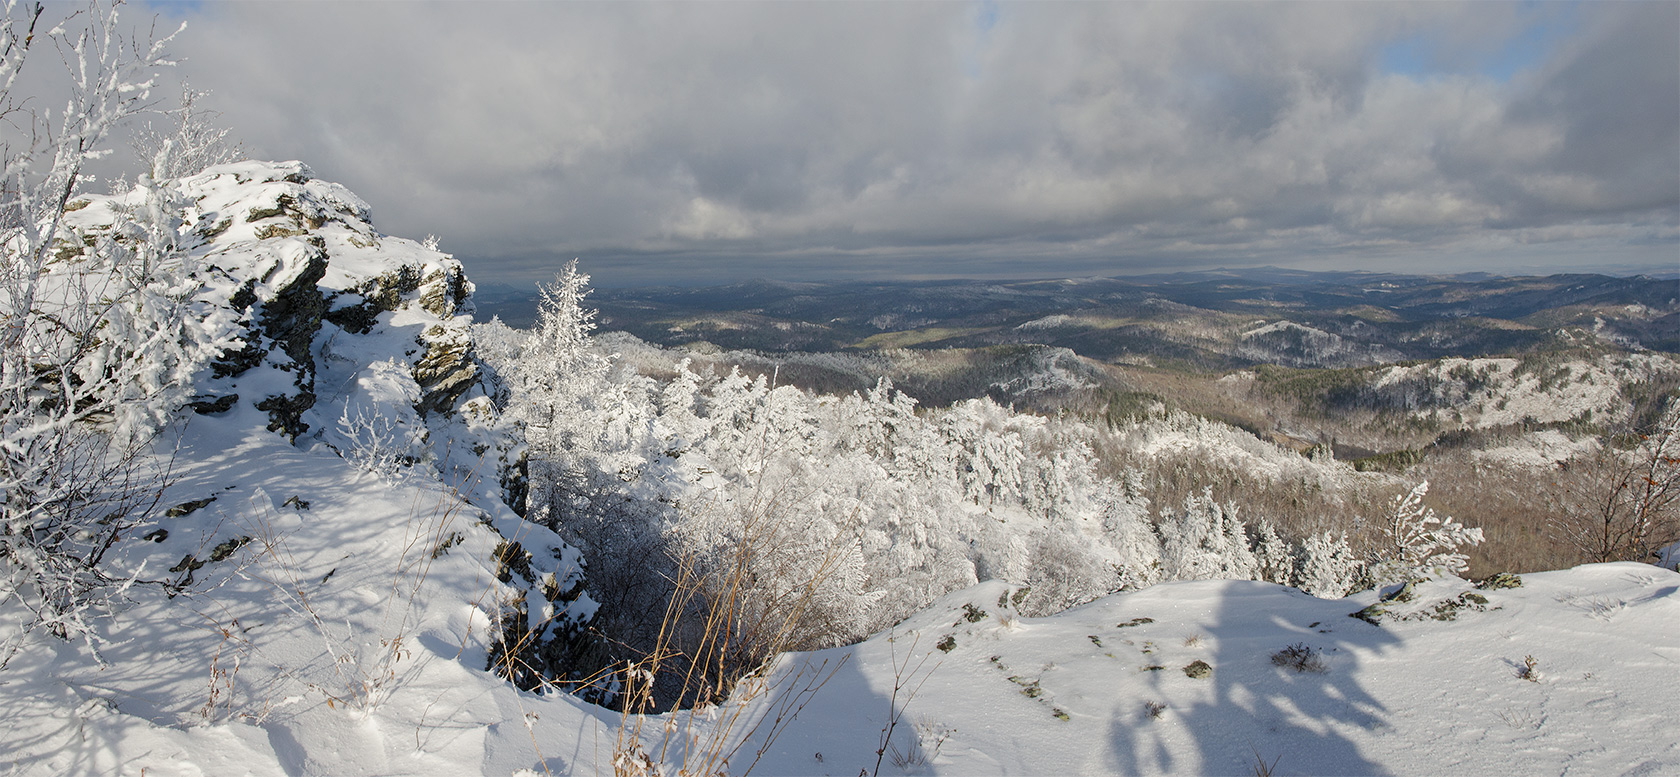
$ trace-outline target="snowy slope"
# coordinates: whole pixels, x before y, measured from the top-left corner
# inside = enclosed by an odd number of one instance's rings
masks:
[[[1375,601],[1373,593],[1328,602],[1265,583],[1226,581],[1175,583],[1108,598],[1047,619],[1024,619],[996,603],[1012,589],[996,581],[953,595],[885,635],[808,657],[839,668],[770,744],[754,771],[764,774],[872,774],[896,681],[901,717],[879,770],[884,774],[966,774],[1251,773],[1257,757],[1277,762],[1277,773],[1660,774],[1680,769],[1680,746],[1672,737],[1671,692],[1680,674],[1680,575],[1642,564],[1608,564],[1526,576],[1521,588],[1479,592],[1488,604],[1459,609],[1454,620],[1382,620],[1379,626],[1349,616]],[[45,651],[7,675],[0,691],[14,722],[6,728],[5,764],[27,774],[282,774],[451,774],[590,773],[609,771],[620,718],[562,695],[537,696],[515,691],[453,655],[471,615],[467,597],[442,593],[425,599],[412,660],[370,712],[329,706],[305,687],[273,686],[279,706],[259,721],[202,722],[192,712],[172,718],[149,704],[164,699],[190,706],[205,700],[208,653],[218,640],[185,617],[136,610],[121,631],[138,642],[112,655],[118,666],[102,672]],[[642,744],[657,753],[667,729],[705,739],[707,726],[732,720],[732,704],[699,714],[677,713],[644,722]],[[736,775],[753,759],[774,719],[772,694],[747,703],[747,715],[767,715],[750,741],[724,740]],[[1297,643],[1321,652],[1324,671],[1299,672],[1273,664],[1271,655]],[[1460,582],[1420,586],[1410,611],[1426,613],[1472,589]],[[375,610],[373,590],[347,585],[337,608]],[[785,656],[768,684],[789,693],[801,686],[782,682],[807,656]],[[265,653],[264,658],[307,662],[313,636],[301,633],[295,654]],[[1526,655],[1538,659],[1536,683],[1519,677]],[[895,754],[924,753],[925,763],[894,764]],[[1195,660],[1212,667],[1204,679],[1185,674]],[[681,765],[680,747],[666,750],[671,774]],[[964,604],[985,615],[969,623]]]
[[[1170,583],[1107,598],[1047,619],[1021,619],[997,604],[1010,590],[996,581],[953,595],[884,636],[814,658],[852,657],[810,706],[775,740],[761,769],[766,773],[851,775],[873,766],[895,679],[917,691],[891,740],[898,753],[931,752],[940,732],[949,735],[926,765],[897,769],[889,752],[881,773],[942,774],[1249,774],[1260,756],[1280,774],[1452,773],[1457,774],[1660,774],[1680,770],[1680,745],[1673,736],[1672,690],[1680,675],[1680,575],[1643,564],[1607,564],[1525,576],[1521,588],[1477,591],[1459,580],[1420,586],[1412,603],[1395,611],[1427,613],[1470,590],[1488,601],[1456,610],[1454,620],[1380,618],[1381,626],[1348,616],[1375,602],[1375,592],[1329,602],[1271,584],[1236,581]],[[1302,643],[1321,655],[1325,671],[1299,672],[1272,664],[1272,654]],[[1538,682],[1517,676],[1530,654],[1538,660]],[[1212,674],[1197,680],[1183,670],[1197,660],[1208,663]],[[969,623],[964,604],[986,614]],[[948,654],[936,648],[947,636],[955,641]],[[933,656],[920,673],[913,672],[923,655]],[[1165,706],[1153,717],[1150,702]]]

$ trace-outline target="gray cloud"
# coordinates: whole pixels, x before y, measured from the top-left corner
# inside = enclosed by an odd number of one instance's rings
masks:
[[[214,92],[211,101],[255,155],[301,159],[371,201],[382,229],[407,236],[437,232],[482,280],[540,277],[577,255],[605,282],[857,275],[1049,275],[1264,263],[1392,269],[1527,271],[1552,267],[1680,264],[1680,6],[1666,2],[1523,6],[1508,4],[1003,4],[990,24],[986,6],[955,4],[208,3],[189,16],[178,74]],[[1509,81],[1481,72],[1490,52],[1525,45],[1525,33],[1542,23],[1567,28]],[[1430,42],[1429,72],[1384,72],[1384,48],[1408,39]]]

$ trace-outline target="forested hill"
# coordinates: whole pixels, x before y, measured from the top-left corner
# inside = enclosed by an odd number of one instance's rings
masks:
[[[1572,274],[1541,277],[1425,276],[1255,269],[1118,278],[1005,281],[746,283],[723,287],[599,289],[593,297],[605,329],[620,329],[665,346],[706,342],[728,349],[835,351],[854,349],[975,347],[1029,342],[1068,348],[1101,361],[1148,359],[1205,370],[1281,362],[1293,366],[1353,366],[1410,359],[1503,355],[1570,345],[1582,337],[1615,346],[1680,352],[1680,279]],[[479,294],[481,310],[518,327],[535,320],[537,299],[532,289],[496,286]]]

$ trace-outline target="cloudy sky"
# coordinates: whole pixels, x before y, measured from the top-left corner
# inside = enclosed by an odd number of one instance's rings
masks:
[[[132,9],[189,22],[172,51],[184,59],[173,75],[213,93],[209,101],[254,157],[301,160],[369,200],[382,231],[416,238],[435,232],[480,281],[522,282],[549,277],[560,262],[577,256],[602,285],[778,278],[1052,277],[1251,265],[1414,271],[1680,270],[1680,3],[897,3],[210,3],[138,5]]]

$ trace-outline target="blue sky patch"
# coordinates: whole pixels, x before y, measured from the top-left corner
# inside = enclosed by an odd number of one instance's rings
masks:
[[[1572,6],[1547,5],[1548,17],[1527,25],[1517,34],[1498,45],[1471,52],[1447,44],[1439,33],[1420,33],[1392,41],[1381,49],[1378,55],[1381,71],[1419,79],[1450,75],[1478,75],[1503,83],[1523,72],[1537,67],[1553,54],[1561,43],[1578,30]]]

